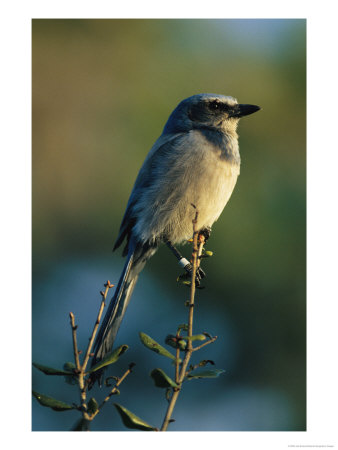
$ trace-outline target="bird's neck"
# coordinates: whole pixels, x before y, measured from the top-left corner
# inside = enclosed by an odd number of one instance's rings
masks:
[[[240,158],[238,142],[238,136],[235,130],[227,131],[209,127],[202,127],[197,130],[203,135],[203,136],[211,145],[216,151],[220,151],[220,155],[221,159],[224,159],[233,164],[238,165],[240,164]]]

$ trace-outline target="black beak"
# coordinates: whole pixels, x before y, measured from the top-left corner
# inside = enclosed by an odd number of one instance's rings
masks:
[[[259,106],[247,104],[238,104],[233,107],[229,114],[229,117],[233,117],[238,118],[252,114],[256,112],[261,109]]]

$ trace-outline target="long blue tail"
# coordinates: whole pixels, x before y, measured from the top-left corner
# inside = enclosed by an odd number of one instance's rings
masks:
[[[139,245],[129,250],[126,262],[113,297],[110,302],[109,306],[98,332],[94,346],[94,356],[92,360],[92,366],[105,357],[105,355],[111,351],[117,334],[128,305],[139,274],[147,261],[156,251],[157,247],[153,246],[141,246]]]

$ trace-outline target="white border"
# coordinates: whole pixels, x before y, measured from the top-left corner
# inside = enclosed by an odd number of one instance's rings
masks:
[[[308,265],[308,432],[275,432],[160,433],[86,433],[31,433],[30,428],[30,416],[29,376],[15,370],[5,374],[2,369],[2,410],[5,416],[2,420],[3,436],[13,446],[29,446],[54,448],[79,444],[84,448],[99,448],[104,445],[127,447],[134,445],[138,448],[180,445],[185,444],[195,448],[219,447],[223,449],[247,449],[251,448],[272,449],[287,448],[288,444],[313,445],[337,444],[336,419],[337,392],[336,387],[337,324],[336,305],[337,229],[337,145],[335,134],[338,103],[337,94],[337,70],[335,66],[337,42],[334,2],[322,1],[314,7],[306,1],[284,1],[278,7],[271,1],[251,1],[229,2],[173,1],[163,7],[158,2],[130,1],[117,5],[111,1],[80,1],[60,0],[53,2],[25,0],[8,2],[2,7],[1,48],[2,63],[1,76],[1,118],[2,130],[1,168],[2,222],[1,226],[3,267],[2,326],[2,364],[8,367],[30,366],[29,325],[26,320],[30,315],[30,194],[30,142],[31,138],[30,125],[30,18],[112,18],[116,17],[141,18],[206,18],[308,18]],[[17,406],[19,396],[22,409]]]

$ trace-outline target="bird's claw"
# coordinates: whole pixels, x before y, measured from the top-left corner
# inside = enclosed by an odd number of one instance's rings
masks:
[[[207,276],[201,267],[198,267],[196,271],[195,279],[195,283],[197,287],[199,287],[201,283],[201,279]],[[186,271],[187,272],[192,276],[193,268],[191,263],[188,263],[184,268]]]
[[[204,238],[206,243],[209,238],[211,234],[211,229],[210,227],[206,227],[199,231],[199,235],[202,235]]]

